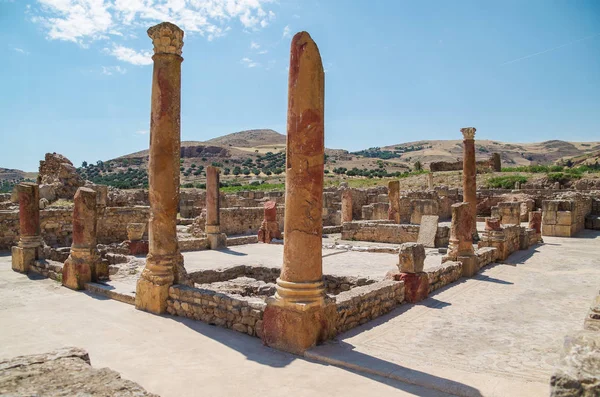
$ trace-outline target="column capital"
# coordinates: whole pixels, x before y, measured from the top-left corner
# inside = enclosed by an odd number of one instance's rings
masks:
[[[477,128],[471,127],[464,127],[466,128],[461,128],[461,133],[462,133],[465,140],[473,140],[475,135],[476,129]]]
[[[164,22],[157,25],[150,27],[147,32],[149,37],[151,38],[154,46],[154,54],[172,54],[181,56],[182,52],[184,32],[176,25],[168,22]]]

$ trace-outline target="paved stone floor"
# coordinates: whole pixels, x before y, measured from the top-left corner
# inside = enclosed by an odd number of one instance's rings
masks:
[[[265,347],[258,339],[229,330],[175,317],[157,316],[136,310],[133,306],[116,301],[69,290],[52,280],[30,278],[10,270],[10,256],[0,256],[0,358],[51,351],[59,347],[76,346],[88,350],[94,367],[108,367],[121,373],[124,378],[137,382],[147,390],[165,397],[202,396],[242,396],[279,397],[288,395],[299,396],[422,396],[441,397],[450,395],[379,376],[361,373],[311,361]]]
[[[312,350],[308,356],[318,360],[432,387],[461,395],[510,396],[546,396],[549,392],[549,379],[561,348],[564,335],[571,330],[582,329],[584,317],[595,294],[600,286],[600,233],[586,230],[576,238],[544,237],[546,244],[535,247],[535,251],[519,251],[511,256],[505,264],[490,265],[475,277],[441,289],[420,304],[401,306],[389,314],[339,336],[337,340]]]

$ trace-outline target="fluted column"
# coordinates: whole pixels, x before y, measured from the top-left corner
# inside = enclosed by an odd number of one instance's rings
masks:
[[[322,214],[324,167],[324,73],[319,51],[315,43],[307,32],[300,32],[293,37],[291,45],[288,90],[287,146],[286,155],[286,181],[283,264],[280,276],[277,280],[277,291],[274,298],[270,299],[263,319],[263,341],[271,346],[298,354],[331,336],[334,316],[325,294],[322,276]]]
[[[469,203],[469,210],[473,219],[472,232],[473,240],[477,242],[478,236],[476,226],[477,201],[476,184],[476,170],[475,147],[474,138],[476,130],[474,127],[461,128],[464,140],[463,145],[463,201]]]
[[[39,187],[37,184],[24,182],[17,185],[16,189],[19,205],[19,214],[20,234],[18,246],[13,246],[11,251],[12,255],[12,269],[19,272],[27,273],[31,265],[35,260],[40,259],[42,242],[41,238],[40,227],[39,196]]]
[[[179,250],[176,231],[177,208],[179,200],[180,134],[181,80],[181,70],[183,38],[184,32],[172,23],[164,22],[148,29],[148,34],[154,45],[151,106],[150,149],[148,169],[149,182],[150,217],[148,226],[149,242],[149,253],[147,257],[146,266],[138,282],[136,292],[136,308],[155,313],[165,313],[169,287],[174,283],[180,282],[186,278],[182,257]]]

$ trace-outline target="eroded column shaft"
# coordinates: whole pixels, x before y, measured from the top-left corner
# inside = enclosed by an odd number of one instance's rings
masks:
[[[461,129],[464,138],[463,143],[463,202],[469,203],[469,212],[473,218],[472,231],[473,238],[477,239],[476,221],[477,205],[476,180],[476,170],[475,147],[474,138],[476,129],[472,127],[469,127]]]

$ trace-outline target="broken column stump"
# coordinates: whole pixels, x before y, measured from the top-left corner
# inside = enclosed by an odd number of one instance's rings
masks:
[[[429,281],[427,273],[423,272],[425,256],[426,256],[424,246],[417,243],[405,243],[400,246],[399,261],[398,267],[401,272],[387,276],[397,281],[404,281],[405,287],[405,301],[411,303],[416,303],[427,298],[429,289]]]
[[[262,223],[258,232],[258,241],[264,243],[270,243],[274,239],[282,239],[282,235],[277,220],[277,210],[275,201],[268,201],[264,203],[264,218]]]
[[[12,269],[17,272],[28,273],[31,265],[38,259],[40,259],[42,254],[42,242],[40,230],[39,197],[39,185],[32,183],[20,183],[15,188],[19,205],[19,215],[20,235],[18,245],[11,248],[12,258]]]

